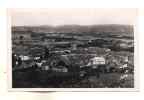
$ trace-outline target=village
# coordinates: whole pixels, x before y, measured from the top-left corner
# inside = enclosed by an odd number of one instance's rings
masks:
[[[94,34],[97,36],[90,35],[89,33],[77,32],[67,33],[69,32],[57,32],[53,31],[49,32],[34,31],[26,27],[27,30],[19,29],[12,28],[12,70],[13,86],[14,88],[21,87],[25,88],[29,87],[38,88],[133,88],[134,86],[134,41],[131,36],[119,35],[112,34],[104,35],[106,33],[100,34],[99,32]]]

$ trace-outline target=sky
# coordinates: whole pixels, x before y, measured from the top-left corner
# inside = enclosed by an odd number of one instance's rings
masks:
[[[107,8],[109,9],[103,8],[64,8],[48,8],[50,9],[44,8],[39,9],[29,8],[30,9],[26,8],[27,9],[21,8],[17,8],[13,9],[9,9],[8,11],[11,17],[11,24],[14,26],[28,26],[47,25],[54,25],[52,26],[61,25],[71,25],[75,24],[80,25],[88,25],[107,24],[124,24],[133,25],[136,21],[137,9],[131,8]]]

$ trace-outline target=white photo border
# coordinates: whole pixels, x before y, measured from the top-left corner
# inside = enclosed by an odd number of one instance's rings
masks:
[[[8,91],[12,92],[13,91],[45,91],[49,92],[47,91],[60,92],[139,92],[139,80],[140,82],[139,77],[139,58],[138,60],[139,56],[138,49],[139,48],[138,37],[138,8],[134,8],[137,9],[136,19],[133,20],[135,20],[134,29],[134,47],[135,45],[134,50],[134,88],[12,88],[12,65],[11,67],[12,63],[11,60],[13,59],[11,57],[12,53],[12,43],[11,36],[12,38],[11,33],[11,24],[12,26],[11,19],[11,13],[10,9],[12,8],[7,8],[7,59],[8,57],[7,62],[7,74],[8,72],[7,77],[8,87]],[[18,7],[17,9],[19,9]],[[132,9],[134,9],[133,7]]]

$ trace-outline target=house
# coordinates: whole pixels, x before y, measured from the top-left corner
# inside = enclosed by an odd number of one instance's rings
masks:
[[[89,60],[91,61],[87,64],[90,65],[104,65],[105,63],[106,62],[104,57],[95,57]]]

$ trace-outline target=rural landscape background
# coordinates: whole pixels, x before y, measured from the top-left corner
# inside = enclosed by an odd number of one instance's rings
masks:
[[[48,25],[32,26],[12,26],[12,65],[13,69],[12,74],[12,84],[13,88],[134,88],[134,30],[133,25],[112,24],[94,25],[79,25],[62,25],[52,26]],[[95,72],[92,70],[92,66],[87,66],[90,60],[95,57],[104,58],[105,62],[99,70]],[[59,69],[54,69],[51,71],[46,66],[55,66]],[[55,63],[51,65],[51,62],[56,62],[56,66]],[[61,71],[65,69],[65,68],[68,70]],[[64,67],[63,69],[60,65]]]

